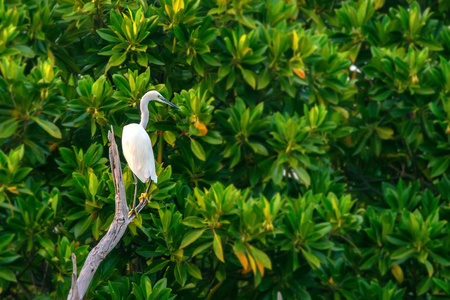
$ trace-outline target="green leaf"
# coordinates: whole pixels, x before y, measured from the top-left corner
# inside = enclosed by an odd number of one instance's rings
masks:
[[[111,56],[108,63],[109,66],[118,66],[122,64],[125,60],[127,56],[127,53],[125,52],[123,53],[117,53]]]
[[[228,75],[231,71],[232,70],[231,65],[223,64],[222,64],[219,69],[218,72],[218,81],[222,80],[222,79]]]
[[[187,263],[186,266],[188,273],[192,276],[200,280],[202,280],[202,277],[200,269],[194,264],[190,263]]]
[[[158,58],[152,55],[148,54],[147,54],[149,62],[156,65],[162,65],[160,66],[164,65],[164,62],[163,62]]]
[[[416,251],[416,249],[400,248],[392,253],[391,255],[391,259],[394,260],[399,260],[403,261],[413,256],[413,255]]]
[[[170,260],[163,259],[152,262],[149,266],[149,273],[154,273],[159,271],[163,269],[170,261]]]
[[[204,149],[201,144],[197,141],[193,139],[191,139],[191,149],[193,153],[194,153],[197,158],[203,161],[207,160],[206,159],[206,157]]]
[[[185,265],[184,267],[184,263],[180,262],[178,263],[177,263],[174,269],[174,275],[177,282],[182,286],[184,286],[187,279],[187,275]]]
[[[209,130],[207,134],[207,135],[200,137],[201,139],[207,143],[214,145],[218,145],[222,144],[223,140],[222,137],[219,132]]]
[[[5,121],[1,123],[0,124],[0,138],[7,138],[14,134],[16,131],[18,127],[18,123],[15,119],[11,118],[11,119]]]
[[[149,250],[149,249],[144,246],[142,247],[138,247],[140,248],[136,249],[136,253],[141,256],[148,258],[149,257],[158,257],[162,256],[162,254],[154,251]]]
[[[305,249],[301,249],[302,252],[306,260],[312,265],[317,268],[321,267],[320,266],[320,261],[317,256],[304,250]]]
[[[254,247],[251,247],[250,249],[253,256],[258,262],[266,268],[268,269],[272,269],[271,261],[268,255],[262,251]]]
[[[113,81],[116,86],[116,88],[120,90],[121,91],[129,93],[131,96],[132,91],[128,81],[124,76],[118,74],[114,74],[113,77]]]
[[[431,287],[433,280],[432,282],[432,278],[426,277],[421,281],[417,287],[417,295],[422,295],[426,293]]]
[[[185,43],[187,42],[186,38],[183,32],[183,31],[179,25],[175,25],[174,27],[173,25],[173,31],[175,35],[176,38],[181,41]]]
[[[375,129],[379,137],[384,140],[392,139],[393,137],[394,132],[391,128],[383,127],[376,127]]]
[[[311,183],[310,175],[309,174],[304,168],[300,167],[295,167],[291,168],[293,169],[296,175],[297,175],[299,179],[304,185],[308,187]]]
[[[199,75],[204,76],[204,68],[202,64],[200,63],[198,59],[194,58],[194,68]]]
[[[192,255],[192,257],[194,257],[199,254],[203,252],[205,250],[209,248],[210,248],[211,244],[213,244],[213,242],[209,242],[204,244],[203,244],[197,247],[194,251]]]
[[[17,280],[15,275],[13,271],[6,268],[0,267],[0,278],[2,278],[8,281],[13,282],[17,282]]]
[[[173,147],[175,143],[176,139],[176,135],[173,132],[169,131],[164,131],[164,132],[163,136],[165,141],[170,145]]]
[[[87,230],[90,226],[92,221],[90,217],[85,217],[85,219],[77,222],[77,223],[74,228],[74,234],[76,238],[77,238]]]
[[[266,147],[260,143],[254,142],[248,142],[248,143],[252,149],[255,153],[260,154],[266,156],[268,155],[268,151]]]
[[[220,236],[214,232],[214,236],[213,247],[215,253],[218,259],[224,263],[225,262],[224,260],[222,244]]]
[[[141,278],[140,285],[144,292],[145,296],[144,295],[145,299],[149,299],[152,292],[152,288],[150,278],[149,280],[148,276],[142,276]]]
[[[436,262],[442,265],[442,266],[449,267],[450,265],[450,260],[446,259],[443,257],[435,253],[430,251],[429,253],[435,262]]]
[[[161,220],[161,224],[162,222],[164,232],[168,232],[169,230],[172,219],[172,212],[170,210],[166,210],[162,216]]]
[[[92,172],[90,172],[89,175],[89,191],[91,195],[95,196],[97,194],[98,184],[98,180],[96,175]]]
[[[62,136],[60,130],[56,125],[51,122],[41,119],[38,117],[31,117],[39,126],[52,136],[56,138],[61,139]]]
[[[42,247],[44,249],[52,256],[54,255],[54,245],[52,241],[50,239],[46,238],[45,239],[41,239],[40,238],[39,243]]]
[[[21,180],[23,180],[32,170],[32,168],[20,168],[15,174],[14,179],[18,181]]]
[[[99,217],[95,219],[96,220],[92,223],[91,230],[92,234],[95,240],[98,240],[100,236],[100,229],[102,221],[103,220]]]
[[[438,287],[443,290],[446,294],[450,294],[450,286],[447,281],[446,283],[445,281],[438,278],[433,278],[433,280]]]
[[[378,255],[376,254],[371,256],[360,266],[361,271],[362,270],[367,270],[373,267],[373,266],[378,260]]]
[[[13,234],[2,234],[0,237],[0,250],[2,250],[6,249],[9,244],[10,244],[13,239],[15,235]]]
[[[33,58],[35,55],[34,51],[29,47],[24,45],[17,45],[13,47],[18,50],[20,54],[24,56],[29,58]]]
[[[198,217],[192,216],[188,217],[185,217],[187,218],[183,219],[182,223],[190,227],[197,228],[202,228],[206,226],[204,222]]]
[[[185,234],[180,246],[180,249],[184,248],[198,239],[203,233],[206,229],[200,229],[198,230],[192,230]]]
[[[441,175],[444,174],[450,165],[450,157],[448,156],[445,156],[441,157],[433,158],[430,162],[429,166],[433,167],[432,168],[431,173],[431,177],[436,177]]]
[[[254,89],[256,88],[256,77],[253,71],[244,69],[245,68],[240,68],[242,73],[242,75],[245,81]]]
[[[258,75],[257,84],[257,89],[259,90],[263,89],[268,86],[268,85],[270,82],[270,75],[267,69],[268,68],[264,68],[264,70]]]
[[[427,260],[426,259],[425,264],[428,274],[428,275],[431,279],[432,275],[433,277],[434,269],[431,263]]]
[[[216,67],[221,66],[221,63],[215,59],[212,55],[208,54],[202,54],[201,57],[205,62],[211,66],[215,66]]]
[[[101,29],[97,30],[98,35],[103,39],[109,42],[111,42],[118,43],[122,41],[117,37],[118,36],[111,34],[113,33],[111,30],[107,29]]]
[[[137,62],[140,66],[147,67],[148,65],[148,57],[146,53],[144,52],[139,52],[136,54],[137,58]]]
[[[445,119],[445,115],[443,111],[433,102],[430,102],[429,105],[429,107],[431,111],[438,119],[443,120]]]

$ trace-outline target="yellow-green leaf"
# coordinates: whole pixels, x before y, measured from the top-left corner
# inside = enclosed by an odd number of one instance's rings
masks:
[[[195,241],[202,235],[205,230],[206,229],[200,229],[198,230],[192,230],[187,233],[182,240],[180,248],[183,248],[187,246]]]
[[[317,268],[321,267],[320,266],[320,261],[317,256],[302,249],[302,253],[307,261],[313,266]]]
[[[398,265],[393,265],[391,269],[392,274],[393,274],[397,281],[398,282],[401,284],[403,282],[404,278],[404,276],[402,268]]]
[[[241,68],[242,75],[245,81],[254,89],[255,89],[256,85],[256,80],[255,75],[251,70],[247,70],[243,68]]]
[[[43,129],[52,136],[59,139],[62,137],[60,130],[56,125],[51,122],[41,119],[38,117],[32,117],[33,120]]]
[[[217,257],[220,261],[225,262],[224,259],[223,253],[223,249],[220,236],[215,233],[214,232],[214,237],[213,248],[215,253]]]
[[[268,255],[262,251],[254,247],[251,247],[251,252],[254,258],[263,266],[268,269],[270,269],[272,268],[271,261]]]
[[[204,150],[201,144],[197,141],[193,139],[191,139],[191,149],[195,156],[199,159],[203,161],[207,160],[206,159],[205,151]]]
[[[11,282],[17,282],[16,277],[13,271],[10,270],[6,268],[0,268],[0,278],[4,279]]]
[[[385,127],[376,127],[375,129],[379,137],[384,140],[392,139],[393,137],[394,132],[391,128]]]

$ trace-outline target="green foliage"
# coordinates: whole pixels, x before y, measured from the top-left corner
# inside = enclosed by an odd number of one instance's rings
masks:
[[[230,0],[90,1],[56,0],[0,1],[0,299],[65,299],[70,288],[72,268],[71,254],[75,252],[79,271],[88,253],[107,231],[114,215],[114,186],[108,163],[107,133],[112,125],[119,141],[124,125],[139,122],[139,100],[147,91],[154,88],[181,108],[177,111],[156,103],[149,103],[150,118],[148,128],[157,162],[158,184],[150,186],[150,203],[132,223],[122,240],[99,267],[85,298],[90,299],[231,299],[410,299],[429,299],[450,297],[450,206],[450,30],[448,1],[402,1],[366,0],[332,1]],[[134,189],[133,175],[122,158],[126,192],[130,202]]]

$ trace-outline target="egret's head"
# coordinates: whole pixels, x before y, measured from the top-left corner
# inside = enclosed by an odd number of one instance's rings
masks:
[[[166,104],[175,108],[179,109],[176,105],[170,102],[161,95],[158,91],[153,90],[148,92],[142,97],[141,102],[145,102],[156,101]]]

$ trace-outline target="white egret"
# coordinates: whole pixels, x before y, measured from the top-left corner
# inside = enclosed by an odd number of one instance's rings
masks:
[[[150,101],[156,101],[167,104],[175,108],[179,109],[177,106],[167,100],[158,92],[153,90],[146,93],[142,98],[140,102],[141,118],[140,124],[133,123],[125,126],[123,129],[122,138],[122,143],[123,153],[129,167],[133,173],[135,184],[135,189],[132,209],[129,214],[132,214],[135,208],[138,183],[138,178],[145,184],[150,178],[156,185],[157,179],[154,157],[151,140],[145,129],[148,123],[149,117],[148,105]],[[147,187],[146,192],[141,194],[140,201],[147,196],[148,191],[151,184],[151,181]]]

